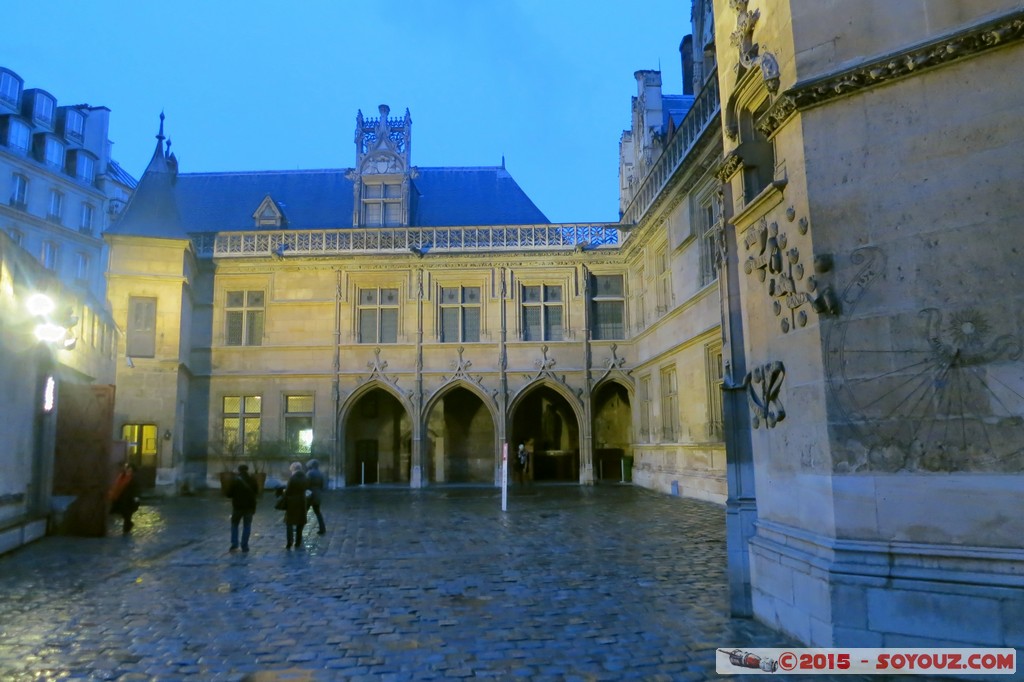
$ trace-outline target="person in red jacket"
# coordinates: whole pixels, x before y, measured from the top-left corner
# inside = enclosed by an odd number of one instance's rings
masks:
[[[132,516],[139,506],[140,486],[134,474],[136,468],[130,463],[126,461],[107,494],[111,505],[111,513],[120,515],[123,520],[122,531],[124,535],[130,533],[134,525]]]

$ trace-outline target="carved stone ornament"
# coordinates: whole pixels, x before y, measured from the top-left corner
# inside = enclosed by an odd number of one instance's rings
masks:
[[[930,306],[914,313],[880,315],[878,289],[885,288],[889,297],[900,296],[901,279],[889,279],[886,254],[877,247],[863,247],[851,253],[850,262],[858,267],[838,295],[845,313],[827,326],[825,370],[833,403],[841,417],[845,445],[834,453],[833,470],[847,472],[883,471],[976,472],[1018,474],[1024,466],[1024,393],[1020,388],[1024,373],[1024,342],[1013,315],[1006,315],[1005,303],[982,295],[968,305],[945,302],[944,311]]]
[[[728,182],[731,177],[742,168],[743,162],[742,157],[734,151],[730,153],[724,158],[714,174],[719,181],[724,183]]]
[[[758,121],[756,127],[761,134],[770,139],[786,120],[793,115],[797,108],[795,99],[788,94],[784,94],[776,99],[775,101],[765,114]]]
[[[469,360],[463,358],[464,346],[458,346],[457,351],[459,356],[457,361],[452,361],[450,366],[455,371],[451,377],[442,377],[442,381],[447,384],[460,380],[464,380],[480,386],[484,385],[482,376],[472,376],[467,372],[473,363]]]
[[[806,314],[801,315],[801,309],[806,303],[819,314],[837,314],[839,310],[839,301],[830,287],[822,287],[819,292],[817,280],[813,277],[804,278],[805,270],[799,249],[794,246],[789,248],[787,233],[780,232],[778,222],[769,223],[764,216],[757,225],[750,228],[744,240],[745,249],[754,251],[743,264],[744,273],[758,277],[759,281],[765,283],[771,302],[773,313],[780,318],[780,328],[783,333],[806,325],[808,318]],[[817,260],[821,264],[823,257],[819,256]]]
[[[761,68],[762,77],[769,92],[775,94],[778,90],[780,82],[780,72],[777,60],[772,53],[766,50],[761,52],[758,45],[752,41],[754,28],[760,16],[759,10],[749,11],[748,6],[748,0],[730,0],[730,7],[737,12],[736,28],[730,36],[730,41],[733,46],[737,47],[740,65],[748,70],[756,66]]]
[[[1001,17],[953,35],[948,35],[910,49],[895,52],[865,64],[804,83],[800,83],[785,93],[794,100],[796,108],[803,110],[851,93],[880,85],[924,70],[964,59],[1024,39],[1024,9],[1015,9]]]
[[[747,374],[744,382],[747,388],[748,398],[753,413],[752,422],[753,428],[759,428],[762,423],[769,429],[773,428],[787,417],[779,396],[785,376],[784,364],[780,361],[774,361],[755,368]]]
[[[601,382],[614,372],[621,375],[628,376],[630,372],[622,369],[626,362],[625,358],[622,358],[617,355],[617,344],[610,345],[611,356],[605,359],[605,371],[595,383]]]
[[[374,351],[375,359],[367,363],[367,367],[371,370],[369,376],[360,383],[365,384],[377,379],[396,387],[398,382],[398,377],[390,376],[386,373],[388,362],[380,358],[381,348],[376,347]]]
[[[568,383],[564,374],[560,376],[553,371],[554,366],[557,364],[555,359],[548,357],[549,346],[545,345],[541,347],[542,353],[542,358],[536,360],[534,364],[538,371],[535,375],[523,374],[523,378],[528,381],[533,382],[543,378],[547,378],[562,385],[575,394],[576,389],[573,389]]]

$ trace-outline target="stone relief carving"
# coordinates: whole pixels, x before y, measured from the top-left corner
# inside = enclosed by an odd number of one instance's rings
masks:
[[[473,363],[469,360],[463,358],[464,348],[462,345],[457,348],[458,360],[454,360],[449,364],[454,372],[451,377],[442,377],[442,383],[451,383],[460,380],[465,380],[479,386],[483,386],[483,380],[482,376],[472,376],[467,372]]]
[[[839,304],[831,287],[819,287],[817,277],[806,276],[799,249],[794,246],[787,249],[788,239],[785,232],[780,232],[778,222],[769,223],[764,216],[756,226],[750,227],[744,240],[745,249],[755,251],[744,263],[743,268],[747,275],[754,275],[766,285],[774,314],[780,318],[780,330],[786,334],[792,329],[805,326],[808,320],[807,313],[800,309],[807,303],[818,314],[838,314]],[[823,274],[831,269],[830,258],[818,255],[815,260],[816,274]]]
[[[537,369],[537,373],[533,375],[529,374],[522,374],[523,378],[529,382],[533,382],[542,378],[548,378],[564,386],[574,394],[577,389],[573,389],[566,380],[566,375],[557,375],[553,370],[556,364],[555,357],[548,358],[549,347],[546,344],[541,347],[542,357],[536,360],[534,364]]]
[[[780,361],[773,361],[756,367],[747,374],[744,380],[752,413],[752,424],[754,428],[759,428],[762,423],[768,428],[773,428],[787,416],[779,396],[785,376],[784,364]]]
[[[374,350],[374,359],[366,364],[370,370],[370,374],[363,380],[359,383],[365,384],[377,379],[396,387],[398,383],[398,377],[387,375],[386,370],[389,362],[380,358],[381,348],[377,346]]]
[[[743,164],[742,157],[734,151],[730,153],[722,160],[714,174],[719,181],[725,183],[742,168]]]
[[[625,358],[617,356],[617,344],[610,345],[611,356],[605,359],[604,363],[605,367],[604,373],[593,384],[599,383],[613,373],[620,375],[628,380],[631,372],[623,369],[626,363]]]
[[[754,28],[760,16],[760,11],[756,9],[751,12],[748,8],[748,0],[730,0],[730,7],[737,12],[736,28],[730,35],[730,43],[739,49],[739,65],[748,69],[758,66],[761,70],[763,79],[769,92],[776,93],[780,82],[780,74],[777,61],[770,51],[761,51],[757,44],[753,42],[753,34]]]
[[[827,326],[825,372],[832,404],[846,422],[833,427],[840,437],[833,458],[833,469],[840,472],[957,471],[1018,472],[1024,467],[1024,367],[1024,343],[1012,322],[990,302],[956,307],[943,311],[928,306],[915,314],[898,311],[863,311],[875,301],[869,293],[886,279],[887,257],[878,247],[864,247],[851,253],[850,262],[858,268],[839,296],[845,314]]]

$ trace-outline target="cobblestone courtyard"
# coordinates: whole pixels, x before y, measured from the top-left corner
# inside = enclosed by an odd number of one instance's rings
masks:
[[[265,495],[255,519],[251,553],[229,553],[228,500],[213,495],[148,501],[138,513],[135,533],[123,538],[112,523],[110,536],[98,539],[50,537],[0,558],[0,680],[291,680],[414,680],[475,678],[541,680],[714,680],[715,647],[783,646],[793,642],[754,622],[727,617],[723,507],[624,486],[538,487],[512,491],[507,514],[500,511],[500,493],[495,489],[455,488],[425,490],[352,489],[328,493],[324,506],[329,532],[320,537],[307,525],[304,551],[286,551],[281,515]]]

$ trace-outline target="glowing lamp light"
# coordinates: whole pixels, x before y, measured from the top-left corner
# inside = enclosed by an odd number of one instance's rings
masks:
[[[313,433],[312,429],[302,429],[298,435],[298,439],[300,446],[302,452],[309,452],[313,441]]]
[[[35,293],[28,297],[26,302],[26,306],[30,314],[34,316],[43,316],[51,314],[55,308],[55,302],[48,296],[41,293]]]
[[[54,405],[56,383],[53,376],[47,376],[44,390],[43,401],[43,408],[44,412],[52,412]]]
[[[67,332],[66,328],[50,322],[38,324],[34,330],[35,335],[38,340],[50,343],[54,343],[62,341],[65,339]]]

